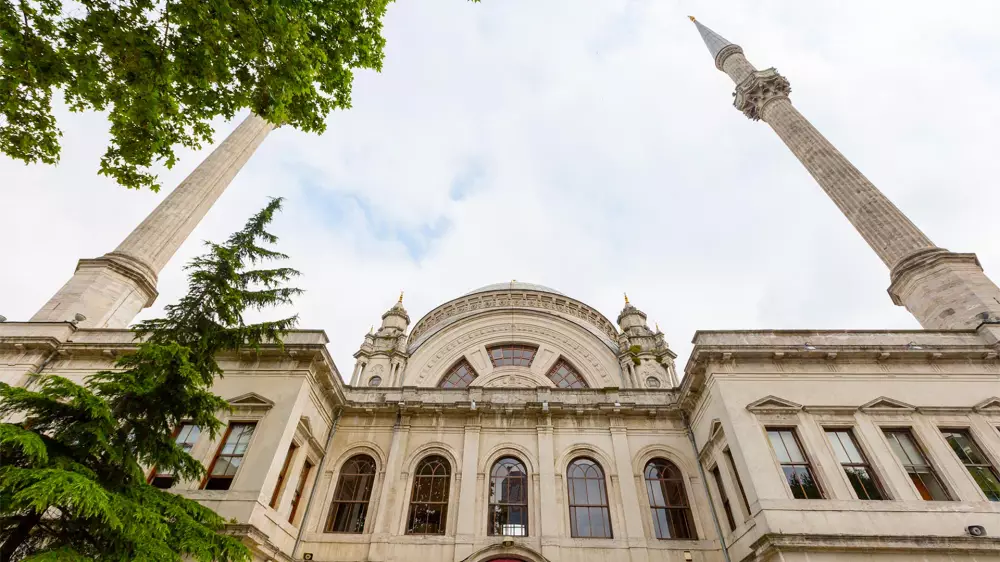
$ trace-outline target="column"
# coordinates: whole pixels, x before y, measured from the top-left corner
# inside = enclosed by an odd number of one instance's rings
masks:
[[[466,421],[463,448],[462,465],[457,517],[455,557],[456,562],[460,561],[472,554],[476,532],[475,528],[477,496],[477,480],[479,453],[479,445],[481,429],[479,415],[471,415]]]
[[[538,522],[542,554],[551,562],[559,562],[560,558],[559,538],[563,535],[562,524],[565,516],[559,511],[560,505],[556,496],[556,484],[552,421],[550,414],[545,414],[539,417],[538,424],[536,428],[537,433],[540,485],[540,510],[541,516]]]
[[[645,533],[643,529],[631,458],[631,454],[624,419],[621,415],[610,415],[610,431],[622,502],[622,511],[624,519],[625,529],[617,532],[626,535],[629,547],[630,559],[634,562],[645,562],[647,558]]]

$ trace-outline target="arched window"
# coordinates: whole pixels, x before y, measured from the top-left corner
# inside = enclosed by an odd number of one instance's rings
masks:
[[[452,367],[439,384],[439,388],[467,388],[478,375],[466,359],[462,359]]]
[[[511,366],[522,366],[526,367],[530,366],[538,348],[530,346],[511,344],[493,346],[488,349],[489,356],[494,367]]]
[[[581,388],[588,388],[587,384],[581,375],[564,359],[560,359],[550,370],[547,376],[558,388],[570,388],[574,389]]]
[[[503,536],[528,536],[527,472],[523,463],[515,458],[507,457],[497,461],[492,468],[490,477],[488,523],[488,534]]]
[[[325,527],[325,532],[332,533],[363,533],[376,471],[375,461],[369,455],[358,455],[349,459],[343,466],[340,473],[332,503]]]
[[[604,475],[600,465],[588,458],[578,458],[571,462],[567,471],[567,480],[569,495],[569,512],[572,537],[612,538],[609,508]]]
[[[660,539],[695,539],[693,520],[685,490],[682,473],[673,462],[662,459],[653,459],[647,463],[644,474],[656,537]]]
[[[450,482],[450,467],[448,462],[444,457],[434,455],[421,460],[414,473],[407,528],[406,534],[445,534]]]

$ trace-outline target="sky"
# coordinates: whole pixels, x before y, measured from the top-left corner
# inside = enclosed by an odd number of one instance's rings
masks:
[[[306,292],[295,301],[301,328],[326,330],[339,371],[349,377],[363,336],[405,289],[405,305],[414,323],[435,306],[481,286],[513,279],[550,286],[616,319],[624,294],[662,328],[683,369],[696,329],[912,329],[920,326],[888,297],[886,268],[766,124],[750,121],[731,106],[733,84],[714,65],[688,14],[740,46],[758,68],[776,67],[791,82],[794,105],[940,247],[977,254],[987,273],[1000,280],[1000,247],[991,236],[1000,199],[997,129],[1000,124],[1000,1],[964,1],[960,8],[920,0],[863,2],[624,0],[398,0],[385,18],[386,56],[383,71],[357,73],[351,109],[332,113],[322,137],[282,127],[271,134],[159,277],[159,299],[138,318],[155,317],[185,292],[184,263],[203,250],[202,241],[223,239],[275,195],[287,200],[272,228]],[[179,163],[160,175],[164,188],[160,193],[129,191],[96,174],[109,135],[101,114],[58,111],[64,152],[59,166],[25,165],[0,155],[0,224],[6,240],[0,268],[0,313],[12,321],[29,319],[72,274],[77,260],[110,252],[211,149],[179,151]],[[239,122],[217,123],[217,143]]]

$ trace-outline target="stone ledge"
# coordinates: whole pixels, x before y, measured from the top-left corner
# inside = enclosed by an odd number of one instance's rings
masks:
[[[744,557],[740,562],[761,562],[780,552],[799,551],[874,553],[932,552],[974,554],[974,553],[995,554],[1000,553],[1000,537],[935,536],[829,535],[816,535],[768,533],[762,536],[751,546],[751,553]]]

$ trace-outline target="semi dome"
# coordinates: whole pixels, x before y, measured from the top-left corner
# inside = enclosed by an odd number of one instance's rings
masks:
[[[496,283],[484,286],[469,292],[462,296],[466,296],[481,293],[510,290],[545,292],[565,296],[565,294],[552,288],[541,285],[516,281],[507,281],[509,282]]]

